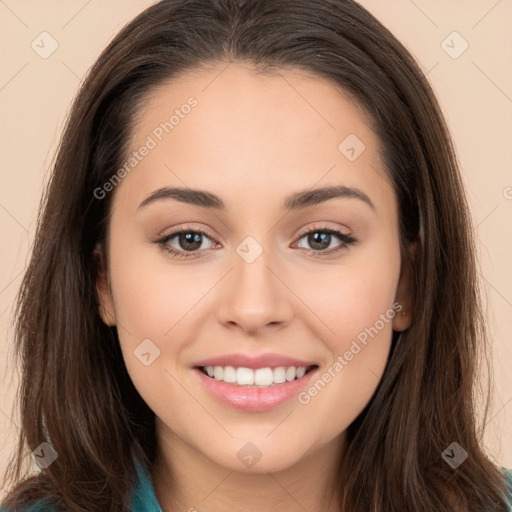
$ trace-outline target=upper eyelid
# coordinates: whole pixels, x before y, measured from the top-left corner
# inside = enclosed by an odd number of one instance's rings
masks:
[[[184,232],[186,233],[188,232],[199,233],[207,237],[211,240],[213,241],[213,237],[209,235],[205,229],[201,228],[196,228],[190,227],[184,226],[186,227],[182,227],[171,230],[169,233],[163,234],[159,237],[160,240],[170,238],[175,236]]]
[[[305,228],[299,232],[296,236],[301,237],[313,231],[319,231],[330,230],[339,231],[348,236],[352,235],[352,231],[345,226],[344,227],[349,231],[346,233],[343,232],[343,227],[338,226],[336,227],[330,226],[326,224],[327,221],[323,223],[321,221],[320,224],[315,224],[312,226]]]

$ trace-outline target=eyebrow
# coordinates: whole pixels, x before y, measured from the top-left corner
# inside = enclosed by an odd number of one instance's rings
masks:
[[[287,197],[283,203],[282,210],[289,211],[293,211],[317,205],[334,198],[358,199],[364,202],[375,211],[376,209],[373,203],[367,194],[356,188],[348,187],[340,185],[302,191],[294,193]],[[219,210],[227,210],[226,205],[220,197],[207,191],[176,187],[162,187],[153,192],[139,205],[139,209],[143,208],[154,202],[162,200],[173,199],[185,203],[205,208]]]

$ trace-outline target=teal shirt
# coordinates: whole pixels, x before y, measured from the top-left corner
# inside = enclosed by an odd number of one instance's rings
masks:
[[[134,491],[132,503],[132,512],[163,512],[156,498],[155,491],[148,472],[139,464],[137,468],[138,474],[138,481]],[[502,468],[502,470],[505,474],[510,485],[512,486],[512,470]],[[512,512],[512,495],[510,495],[509,506],[509,511]]]
[[[146,467],[137,462],[136,466],[137,474],[137,480],[133,490],[131,505],[131,512],[164,512],[157,500],[154,488],[148,471]],[[16,512],[52,512],[52,507],[46,504],[42,499],[20,510],[17,507]],[[10,509],[2,508],[0,512],[12,512]]]
[[[164,512],[157,500],[154,488],[149,474],[146,468],[141,465],[142,464],[137,463],[137,471],[138,479],[134,491],[132,501],[132,512]]]
[[[137,481],[133,491],[131,508],[132,512],[164,512],[157,500],[155,492],[149,473],[146,468],[137,463]],[[26,509],[22,512],[51,512],[51,509],[42,502],[38,502]],[[508,481],[512,487],[512,471],[506,468],[502,468],[507,477]],[[509,510],[512,512],[512,496],[511,494],[509,505]],[[0,512],[9,512],[9,509],[2,509]]]

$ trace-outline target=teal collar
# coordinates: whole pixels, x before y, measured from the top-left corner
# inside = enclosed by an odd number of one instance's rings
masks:
[[[137,475],[137,481],[134,490],[131,505],[131,512],[164,512],[157,500],[154,488],[150,476],[149,472],[146,466],[137,461],[136,463]]]
[[[132,499],[131,512],[164,512],[157,500],[154,488],[151,479],[150,474],[146,466],[145,466],[138,461],[136,462],[137,474],[137,480]],[[508,484],[512,491],[512,470],[503,467],[502,470],[506,476]],[[512,494],[510,494],[510,511],[512,512]]]

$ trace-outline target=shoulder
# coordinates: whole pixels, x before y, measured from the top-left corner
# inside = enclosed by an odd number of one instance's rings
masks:
[[[15,509],[7,508],[1,508],[0,512],[58,512],[57,508],[53,508],[46,500],[38,500],[33,502],[22,505],[17,505]]]
[[[510,511],[512,512],[512,470],[504,467],[501,467],[503,473],[504,473],[507,485],[508,503]]]
[[[24,489],[20,492],[14,494],[14,498],[11,494],[3,503],[0,503],[0,512],[62,512],[62,505],[59,505],[51,495],[46,495],[40,490],[37,491]]]
[[[163,512],[157,500],[155,493],[147,467],[143,464],[137,463],[137,479],[132,498],[132,509],[134,512],[139,511]],[[57,512],[57,510],[48,504],[47,500],[39,500],[21,507],[17,507],[14,511],[8,508],[1,508],[0,512]],[[508,489],[509,503],[510,511],[512,511],[512,470],[507,468],[501,467],[503,473],[504,473]]]
[[[62,511],[62,504],[55,489],[49,483],[48,479],[40,473],[39,474],[30,476],[15,485],[0,502],[0,512],[58,512]]]
[[[131,497],[131,508],[132,512],[162,512],[162,508],[159,505],[148,468],[144,463],[136,460],[136,478],[133,487]],[[13,508],[0,505],[0,512],[58,512],[62,511],[62,507],[57,506],[56,504],[48,499],[36,499],[24,498],[28,501]]]

